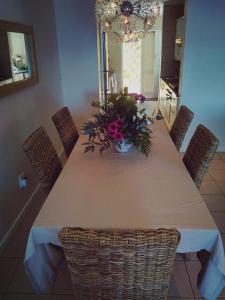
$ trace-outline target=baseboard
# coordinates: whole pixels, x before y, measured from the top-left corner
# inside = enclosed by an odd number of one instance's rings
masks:
[[[24,214],[26,210],[32,201],[33,198],[40,186],[40,183],[39,183],[34,190],[31,195],[28,199],[28,200],[18,215],[3,238],[0,242],[0,253],[1,253],[9,241],[15,231],[15,229],[20,220]]]
[[[28,207],[32,201],[32,200],[34,196],[38,190],[40,186],[40,183],[39,183],[34,190],[31,195],[28,199],[26,203],[16,218],[3,238],[0,242],[0,253],[2,252],[12,236],[15,231],[15,229],[17,225],[21,219],[25,212]],[[62,147],[58,153],[59,158],[62,159],[65,155],[65,151],[63,147]]]

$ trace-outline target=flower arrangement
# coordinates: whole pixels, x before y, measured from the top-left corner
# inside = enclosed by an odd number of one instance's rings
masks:
[[[145,113],[145,109],[138,111],[135,99],[131,96],[128,96],[126,91],[121,91],[120,94],[112,94],[108,95],[106,100],[102,105],[98,102],[92,102],[92,107],[99,109],[98,113],[94,114],[94,119],[84,123],[83,128],[83,133],[89,136],[88,142],[82,144],[85,146],[85,152],[93,151],[98,147],[100,151],[100,155],[104,150],[110,149],[111,144],[115,144],[117,147],[121,147],[121,143],[131,144],[147,156],[151,149],[151,141],[150,130],[147,125],[149,119]]]

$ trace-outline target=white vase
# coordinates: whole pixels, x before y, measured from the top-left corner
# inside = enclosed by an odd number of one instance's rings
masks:
[[[126,139],[121,140],[120,142],[116,142],[115,144],[115,148],[117,152],[122,153],[126,153],[131,151],[132,149],[133,151],[133,146],[134,148],[133,144],[127,142]]]

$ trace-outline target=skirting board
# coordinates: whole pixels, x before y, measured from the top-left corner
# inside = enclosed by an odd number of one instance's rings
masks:
[[[40,187],[41,184],[39,183],[34,190],[31,195],[28,199],[26,203],[16,218],[3,238],[0,242],[0,254],[2,252],[14,233],[17,225],[20,221],[26,210],[32,201],[33,198],[37,192]],[[65,154],[64,148],[62,148],[58,153],[59,158],[62,159]]]
[[[25,205],[20,212],[13,223],[10,227],[9,229],[3,238],[0,243],[0,253],[2,252],[12,236],[13,232],[14,233],[16,226],[19,222],[24,214],[26,210],[30,204],[34,196],[38,190],[40,186],[40,184],[39,183],[32,193]]]

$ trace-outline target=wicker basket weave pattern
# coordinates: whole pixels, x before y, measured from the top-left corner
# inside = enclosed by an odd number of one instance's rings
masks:
[[[63,107],[62,109],[55,113],[52,117],[52,119],[55,125],[63,145],[66,153],[66,154],[68,158],[70,154],[79,137],[79,135],[70,113],[67,107]]]
[[[178,114],[171,128],[170,133],[171,138],[173,141],[178,151],[180,150],[182,144],[188,129],[191,123],[194,116],[194,113],[189,109],[185,106],[181,106]]]
[[[183,161],[188,170],[188,171],[196,185],[199,188],[202,182],[203,178],[207,171],[210,163],[219,145],[218,139],[203,125],[199,125],[196,130],[189,144],[185,154],[183,158]]]
[[[72,228],[64,228],[59,234],[71,275],[76,299],[147,299],[158,300],[166,299],[175,256],[180,237],[179,232],[175,229],[142,230],[124,231],[107,231]]]
[[[24,143],[23,148],[29,160],[36,171],[43,188],[49,192],[54,184],[60,173],[62,169],[62,166],[54,147],[51,141],[44,128],[40,126],[36,131],[32,133]]]

